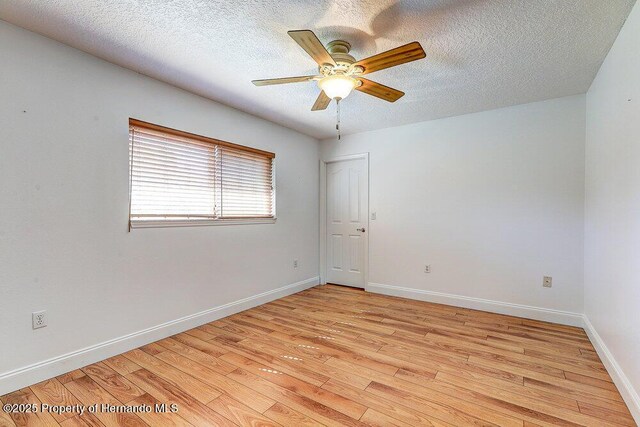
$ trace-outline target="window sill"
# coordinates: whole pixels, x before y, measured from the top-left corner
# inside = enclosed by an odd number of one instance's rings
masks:
[[[215,226],[236,225],[276,224],[276,218],[249,218],[247,219],[219,219],[215,220],[207,219],[181,220],[131,220],[131,229],[146,228],[156,228],[179,227]]]

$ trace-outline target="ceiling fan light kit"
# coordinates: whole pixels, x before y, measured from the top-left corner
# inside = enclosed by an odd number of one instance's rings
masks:
[[[319,75],[257,80],[252,81],[254,85],[259,86],[316,81],[321,91],[312,107],[312,111],[325,110],[333,98],[338,102],[348,96],[353,89],[393,103],[403,96],[404,92],[397,90],[364,78],[362,76],[374,72],[424,58],[426,55],[419,42],[413,42],[359,61],[349,54],[351,46],[348,42],[341,40],[335,40],[328,43],[326,48],[311,30],[292,30],[287,33],[318,63]],[[339,115],[337,128],[339,137]]]
[[[318,80],[318,85],[330,99],[344,99],[350,94],[352,90],[361,84],[359,81],[349,76],[343,75],[331,75]]]

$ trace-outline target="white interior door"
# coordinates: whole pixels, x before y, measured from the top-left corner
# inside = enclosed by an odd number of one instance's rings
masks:
[[[357,159],[328,163],[326,170],[326,222],[326,252],[326,282],[364,288],[368,245],[368,169],[367,158]]]

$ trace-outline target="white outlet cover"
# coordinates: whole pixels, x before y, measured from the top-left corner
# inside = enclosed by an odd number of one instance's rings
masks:
[[[46,327],[47,325],[46,311],[40,311],[36,312],[32,312],[32,328],[35,329]]]
[[[371,215],[371,220],[376,220],[377,215],[376,212],[372,212]]]

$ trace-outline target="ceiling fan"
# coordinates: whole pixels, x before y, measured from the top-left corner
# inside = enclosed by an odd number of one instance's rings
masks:
[[[419,42],[413,42],[361,60],[357,61],[349,53],[351,46],[348,42],[341,40],[335,40],[328,43],[326,48],[311,30],[293,30],[287,32],[318,64],[319,75],[312,75],[271,79],[257,80],[252,81],[253,85],[260,86],[316,81],[321,91],[311,110],[316,111],[326,109],[332,99],[339,101],[347,97],[353,89],[393,103],[403,96],[404,92],[397,90],[367,79],[361,76],[423,58],[427,56]]]

